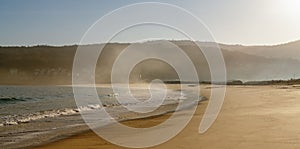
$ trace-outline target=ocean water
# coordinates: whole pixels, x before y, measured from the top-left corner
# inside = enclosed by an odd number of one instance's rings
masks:
[[[118,102],[117,98],[118,94],[113,93],[112,89],[105,87],[97,87],[98,95],[103,105],[93,104],[77,107],[74,98],[72,87],[64,86],[0,86],[0,148],[19,148],[38,145],[57,140],[85,131],[89,129],[80,114],[92,112],[95,110],[104,108],[114,119],[118,121],[141,118],[156,115],[165,114],[163,113],[174,111],[179,102],[188,98],[188,96],[179,91],[169,90],[167,91],[166,98],[161,107],[152,112],[139,114],[129,111]],[[151,96],[147,88],[134,88],[132,91],[136,99],[141,100],[148,100]],[[140,105],[131,101],[125,104],[146,107],[147,107],[147,104]],[[110,121],[112,120],[103,118],[103,121]],[[148,103],[148,105],[152,106],[154,104]],[[98,117],[97,121],[102,119]],[[156,102],[154,100],[150,102]]]

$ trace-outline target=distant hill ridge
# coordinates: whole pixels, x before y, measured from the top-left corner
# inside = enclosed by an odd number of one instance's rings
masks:
[[[39,45],[27,47],[23,46],[18,46],[0,47],[0,84],[71,84],[71,78],[73,59],[78,45],[58,46]],[[300,40],[294,42],[272,46],[251,46],[233,45],[219,44],[224,56],[227,69],[227,78],[230,80],[240,80],[247,81],[281,79],[288,79],[300,76],[300,72],[299,68],[300,64]],[[131,81],[140,81],[137,76],[143,73],[143,80],[149,80],[156,78],[160,78],[164,80],[178,79],[177,75],[170,66],[160,61],[150,60],[140,64],[132,71]],[[130,43],[108,43],[103,52],[99,58],[96,70],[97,74],[96,79],[98,83],[105,83],[110,82],[110,69],[115,59],[123,49],[130,45]],[[192,41],[171,41],[185,51],[190,57],[196,66],[199,74],[199,78],[203,81],[210,80],[209,69],[206,61],[199,49]],[[208,48],[215,43],[205,42],[200,42],[200,45]],[[84,47],[96,47],[102,44],[95,45],[84,45]],[[156,67],[152,67],[154,62]],[[137,44],[146,44],[146,42]]]

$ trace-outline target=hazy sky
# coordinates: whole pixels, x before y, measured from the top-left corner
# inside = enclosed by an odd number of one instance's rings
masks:
[[[54,45],[75,44],[79,42],[82,36],[86,31],[94,22],[107,13],[122,6],[138,2],[142,2],[142,0],[49,0],[0,0],[0,45],[26,45],[47,44]],[[162,2],[177,5],[186,9],[194,14],[206,24],[218,42],[224,43],[254,45],[260,44],[274,44],[283,43],[300,39],[300,0],[157,0],[157,2]]]

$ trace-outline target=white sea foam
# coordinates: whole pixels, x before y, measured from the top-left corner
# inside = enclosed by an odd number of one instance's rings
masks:
[[[131,105],[138,107],[144,108],[148,108],[152,106],[157,105],[156,102],[160,102],[155,100],[157,99],[151,101],[147,101],[145,98],[147,97],[144,92],[140,92],[137,97],[139,98],[137,99],[142,99],[143,102],[128,102],[130,101],[121,104],[117,102],[104,102],[104,104],[90,104],[85,106],[81,106],[77,108],[67,108],[56,110],[51,110],[24,114],[14,115],[8,115],[0,118],[0,126],[12,125],[16,125],[22,123],[28,123],[28,122],[37,120],[45,118],[52,118],[60,116],[64,116],[78,114],[81,112],[90,111],[99,109],[104,108],[110,108],[110,109],[115,107]],[[166,97],[166,99],[163,104],[164,105],[171,104],[175,104],[187,99],[186,95],[182,93],[174,91]],[[117,94],[106,94],[111,97],[116,97],[121,95]],[[117,111],[115,112],[119,112],[121,111]]]
[[[26,123],[31,121],[38,120],[44,118],[48,118],[60,116],[65,115],[70,115],[78,113],[78,110],[72,109],[63,109],[61,110],[53,110],[40,112],[22,115],[9,115],[4,117],[4,123],[3,121],[2,126],[9,125],[14,125],[22,123]]]

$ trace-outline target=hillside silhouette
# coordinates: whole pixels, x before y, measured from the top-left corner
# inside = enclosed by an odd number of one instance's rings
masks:
[[[41,46],[23,47],[0,47],[0,84],[42,85],[65,84],[71,84],[72,76],[72,68],[74,56],[78,45],[66,46],[47,46]],[[300,41],[280,45],[272,46],[253,46],[231,45],[219,44],[224,56],[227,72],[227,76],[228,80],[256,81],[257,80],[270,80],[289,79],[300,76],[300,71],[298,68],[300,65],[300,59],[297,52],[300,46]],[[132,72],[130,78],[131,82],[148,81],[158,78],[164,80],[177,80],[178,76],[173,68],[164,62],[159,60],[150,59],[142,62],[135,67]],[[110,75],[112,66],[115,60],[122,50],[130,45],[137,44],[146,44],[150,42],[143,43],[108,43],[99,57],[96,70],[96,83],[110,83]],[[200,81],[210,81],[210,76],[209,68],[205,58],[198,46],[194,43],[190,41],[171,41],[185,51],[195,65],[197,70]],[[212,43],[206,42],[200,42],[208,51]],[[96,48],[103,45],[98,45],[82,45],[86,48]],[[160,46],[158,42],[152,41],[153,46]]]

